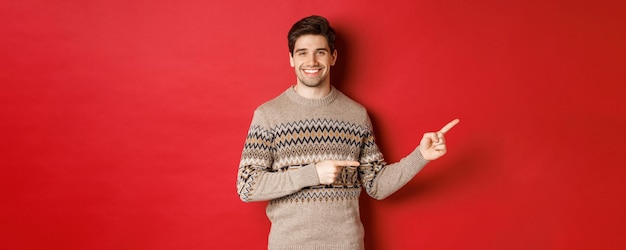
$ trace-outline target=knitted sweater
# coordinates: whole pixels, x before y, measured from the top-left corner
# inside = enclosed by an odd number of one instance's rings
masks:
[[[268,249],[363,249],[364,232],[360,217],[358,201],[362,188],[373,198],[382,199],[390,195],[411,180],[427,163],[417,148],[405,158],[394,164],[386,164],[375,142],[371,123],[365,108],[343,94],[333,87],[328,95],[321,99],[307,99],[299,95],[291,88],[256,109],[245,143],[238,171],[237,187],[240,198],[244,201],[269,201],[265,212],[271,222]],[[348,160],[361,162],[360,167],[344,167],[332,185],[321,185],[314,164],[324,160]]]

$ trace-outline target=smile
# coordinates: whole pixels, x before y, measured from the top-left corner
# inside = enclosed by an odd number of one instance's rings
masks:
[[[320,71],[320,69],[304,69],[303,71],[308,74],[314,74]]]

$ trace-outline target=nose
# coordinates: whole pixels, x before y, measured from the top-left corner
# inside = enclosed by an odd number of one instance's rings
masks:
[[[307,59],[308,60],[308,64],[312,66],[317,66],[318,64],[317,58],[315,54],[316,53],[310,53],[310,54]]]

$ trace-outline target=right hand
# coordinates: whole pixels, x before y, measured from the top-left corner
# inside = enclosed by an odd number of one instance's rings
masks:
[[[425,133],[422,138],[419,148],[422,155],[424,159],[429,160],[435,160],[442,156],[446,154],[447,148],[445,141],[444,134],[448,132],[452,128],[459,123],[459,119],[454,119],[454,120],[445,125],[442,129],[437,132],[433,132]]]
[[[360,163],[356,161],[346,161],[330,160],[326,160],[316,164],[317,173],[321,184],[328,185],[334,183],[337,176],[341,170],[342,167],[349,166],[355,166],[355,167],[360,165]]]

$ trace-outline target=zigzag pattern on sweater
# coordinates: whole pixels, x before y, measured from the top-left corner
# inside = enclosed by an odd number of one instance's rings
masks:
[[[345,201],[358,200],[361,192],[361,188],[340,188],[324,187],[322,188],[306,188],[300,191],[290,195],[277,199],[271,201],[269,202],[273,204],[280,203],[287,203],[300,202],[305,203],[316,202],[330,202]]]
[[[264,129],[260,126],[256,125],[250,127],[246,140],[244,144],[244,148],[242,154],[242,161],[239,167],[246,165],[267,166],[271,166],[273,159],[273,155],[275,152],[273,145],[273,135],[266,129]]]
[[[274,171],[284,166],[315,162],[326,159],[351,160],[374,158],[380,158],[373,136],[368,127],[346,122],[323,119],[290,122],[278,125],[274,128],[264,128],[257,125],[251,126],[246,139],[242,156],[242,165],[260,165],[267,166],[271,164]]]
[[[283,124],[279,124],[273,128],[271,133],[274,135],[274,146],[276,150],[275,160],[273,168],[289,165],[293,165],[320,161],[329,159],[342,160],[359,160],[362,149],[375,145],[373,141],[368,140],[371,134],[369,128],[364,126],[352,123],[327,119],[309,119],[301,121],[296,121]]]
[[[254,192],[253,187],[256,182],[256,178],[260,172],[268,172],[287,171],[291,168],[330,159],[337,160],[349,160],[360,161],[364,164],[369,165],[369,161],[375,162],[383,158],[377,147],[370,127],[352,123],[327,119],[308,119],[304,120],[278,124],[272,128],[268,128],[258,125],[251,126],[246,139],[239,168],[238,189],[245,199]],[[360,170],[356,168],[343,168],[335,184],[328,187],[340,190],[361,187],[359,176],[364,177],[363,182],[369,186],[373,180],[373,173],[378,172],[381,168],[375,168],[371,170]],[[345,199],[346,195],[335,192],[331,194],[318,194],[319,191],[312,194],[320,196],[295,196],[291,198],[299,201],[325,199]]]
[[[293,145],[315,143],[338,143],[343,145],[358,146],[363,142],[362,140],[368,132],[367,129],[352,123],[323,119],[317,119],[315,120],[307,120],[294,122],[278,125],[274,130],[276,141],[276,147],[286,147]]]

